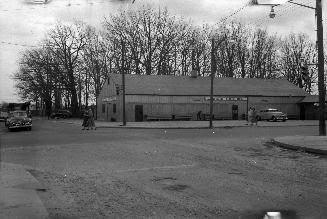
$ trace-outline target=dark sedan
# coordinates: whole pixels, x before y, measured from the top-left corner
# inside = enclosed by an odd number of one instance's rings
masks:
[[[61,118],[66,119],[64,118],[69,118],[73,115],[72,114],[69,110],[58,110],[54,111],[52,114],[51,112],[50,118],[54,119],[57,118]]]
[[[24,111],[14,111],[9,113],[9,117],[6,119],[5,124],[10,132],[11,130],[15,129],[19,129],[23,128],[28,130],[32,130],[32,119],[28,117],[27,113]]]

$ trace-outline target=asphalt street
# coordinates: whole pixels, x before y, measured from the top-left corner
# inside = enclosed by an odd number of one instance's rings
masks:
[[[312,126],[290,127],[250,127],[207,129],[124,129],[118,128],[91,130],[87,131],[74,124],[64,124],[59,121],[33,120],[33,131],[22,131],[8,132],[1,122],[1,162],[22,165],[44,188],[37,193],[51,218],[258,218],[262,218],[266,211],[280,211],[289,218],[327,218],[327,158],[301,152],[284,150],[273,146],[268,141],[274,137],[296,135],[315,135],[318,129]]]

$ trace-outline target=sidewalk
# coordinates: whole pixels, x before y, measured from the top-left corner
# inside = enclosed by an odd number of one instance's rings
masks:
[[[327,136],[286,136],[284,137],[280,137],[273,139],[273,143],[280,147],[293,150],[299,150],[311,153],[323,155],[327,155]]]
[[[28,218],[39,219],[48,218],[48,213],[37,193],[37,189],[42,189],[42,187],[38,181],[23,167],[19,165],[1,162],[0,171],[0,218],[5,218],[9,219],[13,218],[18,219],[23,219]]]
[[[127,122],[126,126],[122,126],[122,122],[97,121],[95,121],[97,128],[132,128],[155,129],[203,129],[209,127],[209,121],[155,121],[133,122]],[[258,127],[284,127],[305,126],[318,126],[320,121],[314,120],[290,120],[285,122],[272,122],[262,121],[258,122]],[[247,121],[243,120],[221,120],[217,121],[213,121],[214,128],[223,128],[244,127],[249,127]],[[77,125],[81,126],[83,120],[71,119],[65,120],[52,120],[55,122],[59,122]]]

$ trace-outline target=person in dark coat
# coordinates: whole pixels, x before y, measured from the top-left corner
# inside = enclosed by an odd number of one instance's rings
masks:
[[[81,130],[85,130],[86,127],[88,127],[88,112],[86,107],[85,110],[83,114],[83,124],[82,122],[83,129]]]
[[[199,111],[197,114],[197,120],[201,120],[201,117],[202,111]]]
[[[256,111],[254,107],[251,109],[253,110],[253,114],[252,123],[257,126],[258,120],[258,116]]]
[[[51,114],[51,109],[47,108],[46,111],[46,113],[49,121]]]
[[[94,119],[94,115],[92,110],[93,109],[89,108],[88,113],[87,129],[88,131],[90,127],[92,129],[94,128],[96,130]]]

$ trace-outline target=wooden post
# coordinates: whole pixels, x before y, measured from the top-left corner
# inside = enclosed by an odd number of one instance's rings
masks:
[[[214,47],[214,39],[212,39],[211,52],[211,80],[210,97],[210,119],[209,128],[213,128],[213,85],[215,74],[215,64]]]
[[[319,135],[322,136],[326,136],[325,111],[325,100],[326,88],[324,82],[324,60],[323,39],[323,34],[322,13],[322,1],[320,0],[316,0],[316,4],[317,26],[317,36],[318,58],[318,80],[319,102]]]
[[[125,60],[124,61],[125,57],[125,44],[123,40],[122,42],[122,93],[123,101],[122,99],[123,103],[123,126],[126,126],[126,117],[125,100],[125,62],[124,64]]]

